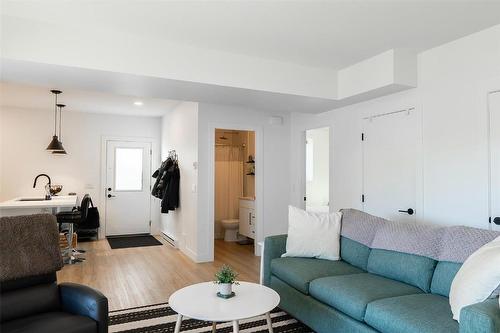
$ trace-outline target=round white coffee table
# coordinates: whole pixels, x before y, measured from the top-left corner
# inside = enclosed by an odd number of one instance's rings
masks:
[[[280,298],[277,292],[265,286],[253,283],[242,282],[238,285],[233,285],[233,290],[236,295],[228,299],[224,299],[216,296],[218,288],[213,282],[206,282],[189,286],[181,289],[173,293],[169,299],[169,304],[172,309],[178,313],[175,329],[174,333],[179,333],[183,317],[213,322],[212,331],[216,332],[216,322],[227,322],[231,321],[233,325],[233,332],[239,333],[239,320],[250,318],[265,314],[268,326],[269,332],[273,332],[270,311],[276,307],[280,303]]]

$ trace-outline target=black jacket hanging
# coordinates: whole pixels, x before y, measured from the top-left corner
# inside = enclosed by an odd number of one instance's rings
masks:
[[[166,174],[169,167],[173,165],[173,163],[172,159],[168,158],[166,161],[162,162],[160,168],[155,171],[151,177],[156,178],[155,184],[153,185],[151,194],[156,197],[161,199],[163,198],[163,194],[166,187]]]
[[[176,162],[167,170],[167,183],[166,188],[164,192],[161,204],[161,213],[168,213],[169,210],[175,210],[179,205],[179,195],[180,175],[180,171]]]
[[[152,195],[158,198],[162,199],[161,204],[161,212],[167,214],[169,210],[175,210],[179,205],[179,194],[180,176],[180,172],[177,161],[169,158],[164,162],[163,162],[159,169],[155,171],[153,175],[156,179],[155,183],[152,189]]]

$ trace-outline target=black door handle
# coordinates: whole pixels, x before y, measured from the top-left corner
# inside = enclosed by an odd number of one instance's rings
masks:
[[[496,217],[493,219],[493,223],[497,225],[500,225],[500,217]]]
[[[410,208],[406,210],[398,210],[398,212],[405,213],[409,214],[407,215],[412,215],[414,214],[414,210],[411,208]]]
[[[115,195],[108,194],[107,196],[108,198],[115,197]]]

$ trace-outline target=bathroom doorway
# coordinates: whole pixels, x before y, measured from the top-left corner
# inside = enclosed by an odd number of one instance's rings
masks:
[[[214,171],[214,230],[215,254],[216,258],[219,250],[237,253],[242,251],[254,253],[255,227],[256,222],[255,199],[255,176],[256,172],[255,165],[255,131],[215,128]]]

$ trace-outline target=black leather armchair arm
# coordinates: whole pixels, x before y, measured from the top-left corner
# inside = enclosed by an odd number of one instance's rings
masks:
[[[98,333],[108,333],[108,300],[103,294],[98,291],[87,286],[71,283],[61,283],[59,286],[62,310],[71,313],[78,315],[90,317],[97,322]]]

